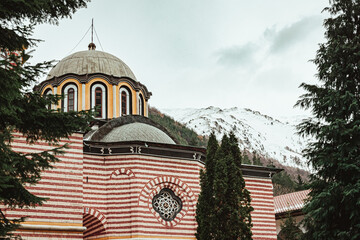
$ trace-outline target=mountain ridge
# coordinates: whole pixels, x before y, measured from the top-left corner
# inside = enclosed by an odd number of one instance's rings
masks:
[[[274,159],[282,165],[302,169],[306,171],[310,171],[310,167],[306,165],[306,160],[301,153],[305,147],[307,140],[296,134],[296,126],[299,122],[299,117],[297,116],[292,119],[288,117],[286,122],[282,121],[278,119],[247,108],[238,108],[236,107],[223,109],[213,106],[205,108],[160,109],[161,112],[171,117],[176,121],[191,129],[201,136],[208,136],[213,130],[218,140],[220,140],[223,134],[233,131],[239,140],[239,146],[243,151],[254,152],[267,159]]]

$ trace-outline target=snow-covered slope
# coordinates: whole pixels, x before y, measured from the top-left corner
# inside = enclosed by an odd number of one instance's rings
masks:
[[[215,107],[210,107],[199,109],[161,109],[162,112],[172,117],[177,121],[184,124],[195,131],[200,135],[209,135],[213,130],[219,141],[224,133],[228,133],[232,130],[239,140],[239,145],[241,149],[245,149],[251,152],[255,151],[259,154],[267,158],[271,158],[286,166],[297,167],[305,170],[309,170],[305,161],[301,154],[302,149],[305,147],[306,141],[296,134],[296,130],[295,126],[299,121],[299,117],[292,118],[288,118],[283,122],[258,112],[247,109],[232,108],[228,109],[222,109]]]

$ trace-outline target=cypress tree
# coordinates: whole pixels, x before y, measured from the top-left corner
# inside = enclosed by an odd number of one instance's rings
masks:
[[[59,146],[58,144],[61,138],[67,138],[74,132],[84,130],[91,119],[90,115],[83,112],[74,112],[64,113],[48,109],[47,106],[57,103],[61,97],[48,95],[43,97],[39,93],[35,93],[28,90],[29,86],[35,83],[36,79],[44,73],[51,64],[50,62],[40,63],[32,65],[25,62],[31,57],[25,49],[35,47],[37,41],[31,38],[32,31],[35,25],[41,23],[58,23],[58,20],[64,17],[68,17],[79,8],[86,6],[86,1],[80,0],[46,1],[42,0],[24,1],[0,0],[0,88],[2,92],[0,96],[0,205],[10,208],[34,207],[42,204],[45,199],[35,196],[26,189],[25,185],[35,184],[41,179],[41,171],[52,167],[52,164],[58,161],[56,155],[62,152],[66,146]],[[47,142],[54,148],[48,151],[27,153],[14,152],[11,147],[14,130],[22,133],[29,144],[35,143],[40,140]],[[8,220],[0,209],[0,235],[9,238],[9,232],[15,230],[25,218]]]
[[[213,239],[212,226],[214,199],[214,193],[213,193],[215,173],[215,155],[217,151],[218,147],[218,143],[213,132],[209,138],[207,149],[207,153],[205,165],[205,171],[203,170],[200,171],[200,183],[201,191],[198,199],[196,213],[196,218],[198,225],[196,234],[196,238],[203,240]]]
[[[232,212],[231,205],[230,207],[229,201],[232,196],[228,196],[228,168],[227,164],[232,161],[232,157],[229,153],[229,141],[226,135],[222,139],[221,145],[216,154],[215,172],[214,187],[214,216],[212,220],[212,229],[214,238],[212,239],[218,240],[237,239],[235,238],[230,238],[235,234],[231,231],[231,227],[229,226],[229,222]]]
[[[232,214],[230,216],[229,223],[231,230],[234,234],[232,239],[242,239],[244,240],[251,239],[252,234],[251,230],[252,226],[251,214],[250,214],[253,209],[250,204],[251,202],[250,193],[245,187],[245,181],[243,178],[241,170],[241,162],[242,162],[240,150],[238,146],[238,141],[236,137],[232,131],[229,135],[229,145],[231,158],[228,158],[229,162],[227,163],[228,173],[228,187],[229,205],[232,210]]]
[[[320,45],[313,63],[317,65],[319,85],[301,84],[306,91],[297,102],[297,106],[312,110],[313,117],[302,122],[298,127],[301,134],[314,136],[315,141],[309,144],[304,154],[315,171],[310,178],[310,185],[311,190],[309,200],[304,209],[305,214],[304,225],[307,230],[304,239],[351,240],[360,239],[360,108],[360,0],[330,0],[331,5],[325,9],[331,16],[324,21],[326,42]]]
[[[197,239],[214,239],[218,240],[251,239],[252,234],[251,229],[252,226],[250,213],[253,209],[250,205],[250,194],[245,188],[245,182],[240,171],[241,163],[241,153],[238,147],[238,143],[235,135],[231,132],[230,137],[224,135],[222,139],[221,145],[216,152],[208,150],[208,156],[210,152],[212,157],[211,162],[213,167],[211,173],[214,178],[209,178],[213,185],[211,197],[205,199],[205,189],[202,189],[198,202],[197,216],[198,226]],[[208,168],[206,169],[205,175],[203,171],[201,177],[202,186],[208,187],[207,183],[202,182],[207,179]],[[209,221],[206,227],[204,221],[206,214]],[[201,212],[205,207],[209,207],[207,212]],[[206,228],[208,232],[204,231]]]

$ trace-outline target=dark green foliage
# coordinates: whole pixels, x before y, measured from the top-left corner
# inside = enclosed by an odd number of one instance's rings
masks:
[[[149,108],[149,117],[150,119],[166,128],[169,133],[176,139],[179,144],[183,145],[198,146],[205,147],[207,143],[207,139],[202,136],[198,136],[194,131],[179,123],[170,117],[162,113],[158,110],[157,109],[152,107],[153,108]]]
[[[2,92],[0,97],[0,204],[10,208],[32,207],[41,204],[45,199],[35,196],[24,188],[24,184],[36,184],[40,179],[40,174],[42,170],[51,168],[52,164],[58,161],[55,155],[61,154],[66,146],[58,146],[60,138],[66,138],[76,131],[84,131],[91,118],[89,114],[82,112],[75,112],[65,113],[47,109],[46,106],[59,101],[61,97],[48,95],[43,97],[38,93],[34,93],[27,90],[44,71],[50,66],[50,62],[40,63],[34,66],[24,63],[31,56],[22,49],[35,47],[36,40],[31,39],[32,30],[35,24],[47,22],[56,23],[60,18],[69,17],[77,8],[86,6],[85,1],[79,0],[49,1],[44,0],[26,1],[17,1],[1,0],[0,5],[0,52],[4,57],[0,59],[0,88]],[[14,131],[19,131],[24,135],[29,144],[35,143],[40,140],[44,140],[55,148],[50,151],[24,154],[12,151],[11,146]],[[0,236],[8,236],[9,231],[13,231],[24,218],[8,220],[1,210],[0,213]]]
[[[197,239],[213,239],[213,234],[212,230],[214,225],[213,221],[214,217],[213,213],[214,209],[214,190],[213,192],[215,173],[215,155],[217,151],[218,147],[218,143],[214,134],[212,133],[209,138],[205,165],[206,172],[203,170],[200,171],[200,180],[201,192],[198,199],[196,213],[196,219],[198,223],[198,226],[196,235]]]
[[[242,159],[240,150],[238,146],[238,140],[235,136],[232,131],[229,135],[229,141],[230,155],[227,159],[228,177],[228,189],[227,193],[228,197],[228,203],[232,211],[229,219],[227,223],[233,235],[229,234],[229,238],[224,239],[252,239],[252,234],[251,230],[252,224],[250,212],[254,210],[253,209],[250,204],[251,202],[250,193],[245,187],[245,180],[243,179],[241,169],[240,170]]]
[[[292,216],[290,212],[289,212],[286,217],[282,222],[280,226],[281,226],[281,230],[279,234],[277,239],[280,240],[300,240],[303,235],[302,231],[299,229],[299,225],[297,224],[295,220]]]
[[[297,176],[297,181],[295,182],[296,184],[295,189],[296,191],[300,191],[308,189],[308,185],[304,182],[299,174]]]
[[[272,180],[274,187],[274,196],[276,196],[280,195],[297,191],[296,188],[297,188],[297,184],[295,182],[291,177],[286,171],[282,171],[282,172],[274,174]]]
[[[252,162],[253,165],[262,166],[263,166],[262,162],[260,160],[260,156],[254,151],[252,155],[253,155]]]
[[[308,184],[302,180],[301,176],[298,173],[297,177],[297,181],[295,181],[293,177],[284,170],[284,171],[274,174],[272,181],[274,189],[273,188],[274,196],[276,196],[281,195],[293,192],[305,190],[309,188]]]
[[[217,144],[214,134],[210,137],[208,148],[213,150],[208,150],[208,154],[210,153],[210,163],[206,159],[206,171],[201,173],[201,191],[198,202],[197,217],[198,227],[196,235],[197,239],[218,240],[251,239],[252,234],[251,229],[252,225],[250,212],[254,210],[250,205],[251,200],[249,191],[245,187],[245,183],[240,169],[241,161],[241,153],[238,147],[238,142],[233,133],[228,137],[224,134],[220,147],[215,151]],[[203,211],[206,206],[208,211]]]
[[[227,196],[228,180],[229,182],[227,164],[232,161],[231,156],[223,152],[224,150],[229,151],[229,149],[224,149],[227,147],[225,141],[228,141],[227,137],[222,139],[222,143],[219,150],[216,154],[215,174],[214,185],[214,200],[213,211],[214,216],[212,220],[212,225],[213,239],[219,240],[222,239],[231,239],[226,236],[234,234],[230,230],[228,224],[228,220],[231,216],[232,210],[228,203],[230,196]]]
[[[250,166],[251,162],[250,159],[247,153],[245,151],[243,154],[243,164],[249,164]]]
[[[301,134],[314,136],[315,141],[308,145],[305,155],[316,172],[311,175],[310,182],[311,192],[309,201],[304,209],[306,216],[304,222],[307,232],[304,239],[351,240],[360,239],[360,108],[360,0],[330,0],[331,6],[325,9],[331,16],[324,21],[326,42],[321,44],[313,61],[317,66],[320,85],[301,84],[306,92],[296,104],[301,107],[312,110],[314,116],[310,119],[304,121],[298,126]]]

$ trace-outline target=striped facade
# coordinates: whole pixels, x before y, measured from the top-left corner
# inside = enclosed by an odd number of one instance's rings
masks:
[[[69,140],[63,140],[60,144],[68,143],[69,147],[64,155],[59,156],[60,162],[55,163],[55,168],[42,172],[42,178],[39,184],[27,187],[32,193],[40,197],[49,198],[43,205],[38,207],[18,210],[6,210],[6,216],[10,218],[15,217],[27,216],[26,220],[19,232],[24,239],[83,239],[83,139],[83,134],[73,134]],[[20,134],[14,134],[15,137],[12,144],[12,149],[23,153],[38,152],[53,148],[45,143],[39,143],[31,145],[27,144],[25,138]]]
[[[197,198],[200,192],[199,181],[199,171],[203,167],[203,163],[197,159],[189,159],[177,157],[164,157],[136,152],[129,154],[99,154],[83,151],[83,139],[81,134],[74,134],[69,140],[62,143],[70,143],[70,147],[64,156],[60,156],[61,162],[56,163],[54,168],[43,173],[41,182],[34,186],[27,187],[36,195],[49,198],[45,204],[34,209],[6,210],[7,217],[29,216],[18,232],[24,239],[159,239],[195,239],[196,226],[195,215]],[[276,229],[274,209],[273,188],[269,174],[258,176],[244,170],[246,188],[250,191],[252,198],[253,239],[276,240]],[[182,200],[182,209],[172,221],[164,221],[152,206],[152,199],[164,188],[170,189]],[[45,144],[28,145],[20,135],[13,141],[13,150],[25,152],[39,151],[50,148]]]
[[[272,183],[271,178],[248,177],[244,177],[246,187],[250,192],[252,200],[251,204],[254,209],[255,210],[251,213],[253,225],[252,231],[254,240],[277,240],[274,206],[273,187]]]

